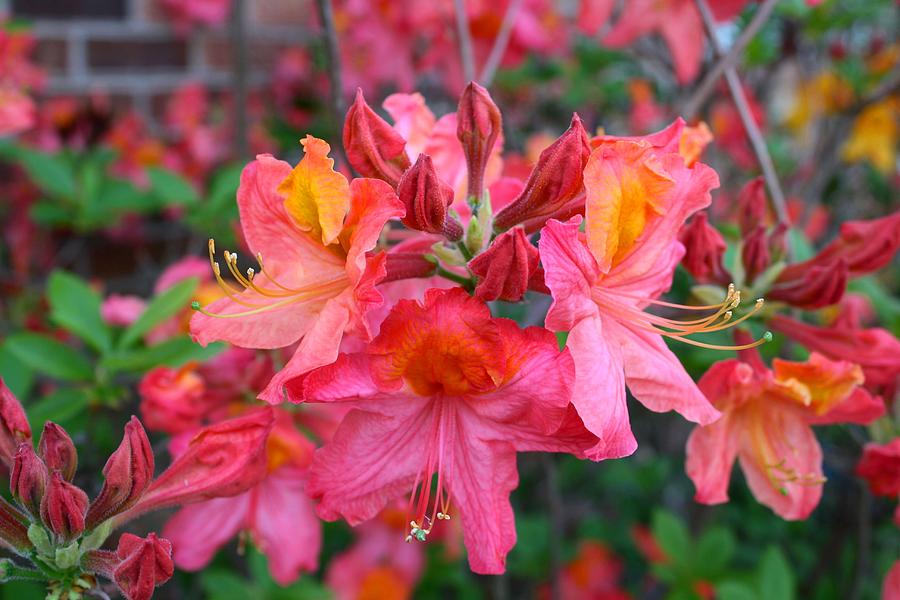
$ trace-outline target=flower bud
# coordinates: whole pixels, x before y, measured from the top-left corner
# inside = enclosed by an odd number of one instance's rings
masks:
[[[789,280],[782,280],[783,271],[772,288],[766,295],[767,299],[782,301],[799,308],[808,309],[816,309],[835,304],[841,300],[845,291],[849,274],[845,259],[839,259],[836,263],[812,266],[802,272],[797,279]]]
[[[273,425],[273,412],[269,407],[249,412],[241,416],[205,427],[191,439],[186,450],[152,483],[138,502],[129,510],[116,516],[116,523],[121,524],[148,511],[225,496],[232,496],[247,490],[265,477],[267,470],[266,440]]]
[[[794,278],[796,274],[805,270],[812,265],[824,265],[839,258],[845,261],[851,277],[858,277],[879,270],[890,262],[900,246],[900,211],[891,215],[877,219],[865,221],[849,221],[842,224],[838,237],[824,248],[812,259],[789,266],[787,277]]]
[[[474,82],[470,82],[460,97],[457,113],[457,136],[461,143],[465,157],[468,171],[468,179],[467,196],[476,198],[476,203],[479,203],[484,192],[484,173],[490,156],[496,142],[502,131],[502,119],[500,111],[491,98],[487,90]]]
[[[461,225],[454,219],[448,216],[448,209],[454,198],[453,188],[442,181],[435,170],[430,156],[424,153],[419,155],[416,163],[403,174],[397,186],[397,195],[406,208],[406,214],[401,221],[409,228],[430,233],[440,233],[452,241],[460,240],[463,233]]]
[[[11,467],[19,445],[24,442],[31,440],[31,430],[22,406],[5,384],[2,378],[0,378],[0,459],[7,467]]]
[[[355,100],[346,115],[343,132],[343,143],[348,160],[353,168],[363,176],[384,180],[395,188],[405,170],[411,165],[405,150],[406,142],[386,121],[376,114],[366,102],[360,89],[358,89]]]
[[[745,237],[759,225],[765,225],[767,206],[765,183],[763,177],[758,177],[746,183],[738,195],[738,221],[741,233]]]
[[[10,478],[10,489],[12,495],[22,508],[36,518],[40,515],[41,502],[47,487],[49,477],[47,467],[41,459],[35,452],[30,442],[23,442],[19,447],[16,453]]]
[[[395,281],[406,279],[429,277],[435,274],[436,268],[436,262],[433,260],[428,260],[424,254],[412,252],[392,252],[386,254],[386,274],[380,283]]]
[[[85,529],[85,516],[88,505],[88,497],[84,491],[64,479],[58,470],[50,475],[48,486],[40,505],[41,519],[46,527],[64,541],[68,541],[80,535]]]
[[[764,271],[770,265],[770,258],[765,225],[759,225],[748,235],[744,238],[741,255],[742,261],[745,271],[745,279],[747,283],[752,283],[756,277]]]
[[[207,409],[207,404],[203,401],[206,390],[204,380],[195,370],[195,365],[191,364],[180,368],[158,367],[150,371],[141,379],[138,390],[141,397],[140,410],[143,420],[151,430],[159,430],[174,435],[199,425],[202,418]]]
[[[539,230],[549,218],[565,219],[583,210],[585,198],[584,194],[583,171],[590,157],[590,142],[579,117],[575,114],[568,130],[541,153],[537,164],[532,171],[521,194],[495,216],[494,225],[496,231],[502,231],[518,224],[523,224],[527,234]]]
[[[90,530],[102,523],[108,518],[133,506],[142,496],[152,481],[154,470],[154,456],[146,433],[137,418],[133,416],[125,428],[123,439],[116,451],[110,456],[103,470],[105,481],[100,493],[91,504],[86,517],[86,527]]]
[[[174,563],[172,557],[172,543],[151,533],[144,539],[125,532],[120,538],[116,554],[120,561],[113,574],[114,581],[128,600],[148,600],[152,597],[155,587],[169,580],[174,573]]]
[[[513,302],[521,300],[531,280],[538,268],[539,258],[538,249],[529,243],[522,228],[516,227],[499,235],[487,250],[470,261],[469,268],[480,279],[475,291],[475,295],[485,301],[500,300]]]
[[[10,550],[17,553],[22,554],[31,547],[26,528],[27,518],[8,502],[4,498],[0,497],[0,547],[5,547]]]
[[[697,214],[687,226],[683,228],[679,235],[679,239],[685,248],[685,253],[681,263],[690,274],[699,282],[715,281],[720,283],[727,282],[730,278],[723,265],[723,257],[727,247],[725,242],[718,230],[710,225],[705,211]]]
[[[77,451],[71,439],[65,430],[57,424],[50,422],[46,422],[38,446],[38,451],[49,472],[60,471],[64,479],[71,481],[75,474],[77,467]]]
[[[790,227],[784,223],[777,223],[773,229],[769,234],[768,241],[769,252],[773,263],[781,261],[785,259],[787,255],[788,244],[787,235]]]

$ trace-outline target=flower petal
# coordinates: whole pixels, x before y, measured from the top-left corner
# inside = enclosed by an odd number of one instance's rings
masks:
[[[251,493],[247,492],[238,496],[227,498],[219,498],[181,508],[167,523],[163,531],[163,537],[171,541],[174,549],[174,561],[178,568],[189,571],[197,571],[208,565],[218,550],[241,531],[245,525],[249,510]]]
[[[687,442],[686,472],[696,488],[695,501],[705,504],[717,504],[729,501],[727,491],[734,462],[738,452],[740,439],[730,417],[726,415],[717,421],[708,425],[695,427]]]
[[[545,270],[545,282],[551,291],[554,301],[547,315],[546,322],[548,328],[555,331],[569,331],[582,319],[597,315],[597,307],[591,298],[591,287],[600,276],[597,263],[580,237],[579,229],[582,219],[579,215],[563,223],[552,218],[543,229],[539,243],[542,264]]]

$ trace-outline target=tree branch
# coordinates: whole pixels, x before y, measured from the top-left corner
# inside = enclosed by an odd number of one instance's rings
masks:
[[[765,0],[757,10],[752,20],[737,39],[727,54],[721,57],[713,66],[685,103],[681,112],[686,120],[692,119],[697,113],[715,89],[715,85],[728,67],[735,67],[745,48],[766,22],[779,0]]]
[[[467,82],[475,80],[475,70],[474,57],[470,33],[464,4],[464,0],[454,0],[454,9],[458,42],[464,77]]]
[[[785,198],[764,139],[754,119],[751,111],[739,77],[734,67],[730,66],[724,69],[725,78],[745,130],[749,138],[767,185],[774,210],[779,221],[786,224],[789,222]],[[721,59],[723,55],[722,49],[716,37],[714,19],[707,0],[694,0],[700,13],[712,48],[716,56]]]
[[[483,68],[479,80],[483,86],[489,87],[494,77],[508,46],[511,37],[512,29],[518,16],[523,0],[511,0],[505,14],[493,46],[488,58]]]
[[[343,145],[340,141],[340,134],[346,110],[344,105],[342,67],[334,18],[332,0],[316,0],[316,4],[323,31],[323,39],[325,46],[331,97],[331,111],[338,133],[339,140],[336,146],[337,152],[345,165],[349,166]]]

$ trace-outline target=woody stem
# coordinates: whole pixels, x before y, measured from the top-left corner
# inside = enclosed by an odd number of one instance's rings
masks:
[[[512,0],[509,5],[506,11],[495,41],[487,60],[481,72],[480,81],[483,86],[489,87],[504,55],[508,46],[512,31],[514,25],[522,4],[523,0]]]
[[[345,110],[343,98],[343,86],[342,67],[335,24],[332,0],[316,0],[316,4],[323,31],[322,35],[325,46],[331,97],[331,110],[335,125],[338,129],[338,138],[340,138],[340,128],[343,121]],[[343,163],[349,167],[349,163],[343,145],[339,143],[336,148],[342,159]]]
[[[684,118],[689,121],[693,118],[712,93],[716,84],[727,68],[734,67],[737,63],[747,45],[752,40],[768,19],[779,0],[765,0],[756,11],[751,21],[743,31],[726,54],[719,59],[706,74],[684,106],[681,113]]]
[[[470,33],[464,5],[464,0],[454,0],[454,5],[455,21],[460,54],[465,81],[473,81],[475,77],[475,70],[474,57]]]
[[[784,195],[778,179],[771,156],[768,151],[765,141],[754,119],[737,73],[733,66],[727,66],[723,69],[727,84],[745,130],[748,136],[759,163],[771,197],[773,207],[779,221],[788,225],[789,221]],[[723,51],[716,36],[714,19],[707,0],[695,0],[706,30],[707,35],[714,53],[719,60],[723,60]]]

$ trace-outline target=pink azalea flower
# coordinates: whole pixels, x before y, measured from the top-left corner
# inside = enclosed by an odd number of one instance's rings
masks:
[[[295,429],[289,413],[278,409],[274,428],[267,441],[268,473],[256,486],[237,496],[214,499],[182,508],[166,524],[163,535],[173,543],[175,564],[181,569],[195,571],[204,568],[223,545],[243,531],[248,531],[255,545],[268,557],[271,574],[281,586],[295,581],[300,573],[316,570],[322,539],[321,525],[315,513],[314,505],[305,492],[308,469],[314,447],[312,443]]]
[[[900,559],[894,563],[885,578],[882,589],[882,600],[900,600]]]
[[[515,543],[514,517],[508,496],[517,484],[516,451],[558,451],[579,454],[594,442],[568,405],[574,369],[568,351],[559,352],[554,336],[541,328],[519,329],[513,321],[491,318],[487,305],[458,288],[426,292],[424,303],[401,300],[381,326],[381,331],[364,352],[340,355],[337,362],[287,382],[288,396],[302,401],[347,403],[354,408],[344,419],[332,440],[316,452],[309,484],[310,495],[320,500],[319,515],[329,521],[342,517],[354,526],[376,516],[388,502],[411,490],[409,539],[424,541],[436,523],[453,515],[461,520],[471,568],[478,573],[502,573],[505,568],[505,556]],[[437,492],[432,495],[430,482],[437,476]]]
[[[866,480],[872,493],[876,495],[900,499],[900,436],[885,444],[867,443],[864,448],[863,454],[856,468],[856,474]],[[900,506],[898,506],[894,514],[894,522],[900,527]]]
[[[146,307],[146,301],[140,297],[129,295],[112,294],[105,298],[101,306],[101,315],[103,319],[107,324],[120,327],[126,327],[133,323],[144,311]]]
[[[723,414],[721,419],[709,425],[695,428],[688,441],[686,471],[697,489],[696,500],[707,505],[728,501],[727,489],[734,460],[738,459],[751,490],[758,500],[786,520],[806,519],[818,504],[825,480],[822,473],[822,452],[810,425],[851,422],[865,424],[881,416],[885,409],[881,399],[870,395],[859,386],[863,381],[862,371],[858,365],[842,361],[833,362],[814,352],[806,362],[773,361],[773,370],[766,369],[758,353],[751,351],[742,360],[732,359],[714,363],[698,384],[706,395]]]
[[[36,110],[34,102],[26,93],[14,88],[0,87],[0,136],[14,135],[34,127],[36,120]]]
[[[682,322],[666,319],[644,312],[670,286],[673,273],[684,251],[676,235],[687,217],[710,203],[710,190],[718,185],[717,173],[699,162],[688,168],[680,155],[658,149],[646,141],[600,141],[585,169],[586,204],[585,233],[579,231],[582,219],[579,215],[564,223],[553,219],[544,227],[539,245],[546,281],[554,300],[545,322],[552,331],[569,331],[567,343],[575,363],[577,372],[572,401],[588,429],[601,439],[589,454],[596,459],[630,455],[637,445],[629,425],[625,386],[649,409],[660,412],[675,410],[691,421],[707,424],[719,416],[663,341],[663,335],[702,346],[685,335],[697,332],[725,328],[714,318],[732,307],[737,299],[732,292],[711,318]],[[677,147],[677,134],[671,141]]]
[[[693,0],[633,0],[625,3],[623,12],[610,31],[602,40],[605,45],[617,48],[628,46],[638,38],[651,33],[657,33],[663,38],[671,53],[678,81],[683,84],[692,81],[698,73],[703,58],[705,34],[701,17]],[[587,3],[597,5],[583,10],[581,16],[586,19],[581,24],[591,35],[610,17],[615,0],[595,0]],[[738,14],[748,0],[720,0],[710,3],[716,20],[727,20]]]
[[[403,542],[407,525],[402,509],[388,508],[376,518],[361,525],[356,530],[357,540],[348,550],[335,556],[329,563],[325,578],[326,583],[335,593],[338,600],[355,600],[359,598],[411,598],[413,590],[422,575],[425,559],[422,547]]]
[[[195,340],[204,345],[220,339],[242,347],[268,349],[300,343],[292,358],[259,396],[274,404],[282,401],[281,385],[288,379],[335,360],[345,331],[366,339],[370,336],[365,320],[365,312],[382,302],[375,286],[385,273],[385,254],[370,255],[387,220],[403,215],[402,205],[389,185],[378,180],[356,178],[350,185],[344,176],[333,170],[333,160],[327,157],[330,148],[324,141],[308,136],[303,142],[306,155],[296,168],[263,154],[243,170],[238,196],[243,232],[248,245],[260,262],[260,274],[254,278],[252,269],[246,277],[236,268],[237,255],[225,252],[226,265],[244,289],[238,293],[222,280],[227,295],[202,309],[191,320],[191,332]]]

